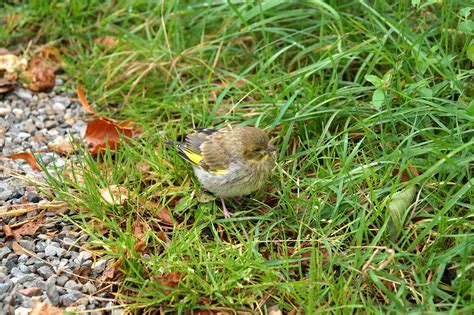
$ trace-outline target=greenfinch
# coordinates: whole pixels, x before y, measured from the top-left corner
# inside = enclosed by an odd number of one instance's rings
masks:
[[[275,155],[276,147],[269,143],[269,137],[263,130],[253,127],[241,127],[243,128],[201,129],[197,129],[186,137],[184,142],[175,145],[181,157],[192,165],[196,176],[203,188],[221,199],[223,212],[226,218],[232,217],[232,213],[227,210],[224,200],[226,198],[243,196],[251,193],[262,187],[268,178],[275,164]]]

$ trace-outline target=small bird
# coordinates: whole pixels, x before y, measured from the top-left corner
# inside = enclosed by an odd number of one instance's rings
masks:
[[[268,135],[261,129],[247,126],[242,128],[202,129],[197,129],[186,137],[184,142],[176,144],[176,148],[181,156],[192,165],[196,176],[204,189],[212,193],[221,199],[223,212],[226,218],[230,218],[233,214],[228,211],[225,205],[224,198],[237,197],[247,195],[261,188],[267,180],[275,163],[275,155],[276,147],[269,143]]]

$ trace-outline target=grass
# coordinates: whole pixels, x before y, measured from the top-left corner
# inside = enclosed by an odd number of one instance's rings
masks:
[[[141,123],[144,133],[113,153],[109,151],[98,159],[83,152],[82,159],[72,161],[76,176],[72,178],[60,170],[48,180],[55,197],[69,202],[79,213],[71,219],[91,236],[91,247],[115,261],[120,274],[117,299],[134,311],[192,311],[205,310],[265,312],[276,303],[283,312],[314,313],[365,313],[426,312],[471,313],[473,309],[473,156],[472,24],[468,1],[257,1],[168,1],[158,4],[146,1],[37,1],[3,4],[2,16],[18,14],[17,21],[4,24],[0,34],[4,46],[21,50],[32,44],[52,43],[63,48],[70,88],[79,80],[102,113]],[[225,220],[216,202],[200,202],[199,187],[188,166],[162,144],[165,139],[179,139],[194,127],[229,125],[256,125],[269,131],[279,149],[278,164],[266,190],[233,205],[236,216]],[[105,203],[99,192],[111,185],[126,187],[125,202]],[[157,217],[162,209],[168,209],[176,219],[173,226],[165,226]],[[99,44],[96,38],[113,37],[119,42],[112,48]],[[402,196],[403,202],[395,207],[392,198]],[[410,174],[410,181],[401,180],[403,173]]]

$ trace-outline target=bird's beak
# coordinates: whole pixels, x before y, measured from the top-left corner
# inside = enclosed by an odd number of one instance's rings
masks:
[[[269,144],[265,151],[268,153],[275,152],[277,149],[274,145],[270,144]]]

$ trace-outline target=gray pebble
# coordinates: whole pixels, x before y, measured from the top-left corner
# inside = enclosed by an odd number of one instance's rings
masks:
[[[14,193],[14,188],[6,183],[4,182],[0,182],[0,199],[1,201],[5,201],[10,199]]]
[[[52,269],[48,266],[43,266],[37,269],[37,273],[45,279],[45,280],[51,277],[52,277],[53,273]]]
[[[13,267],[10,271],[10,274],[15,277],[19,278],[25,275],[20,271],[21,270],[17,267]]]
[[[65,284],[69,279],[67,276],[63,275],[59,276],[56,280],[57,285],[60,286],[64,286]]]
[[[13,92],[19,97],[19,98],[25,101],[31,101],[33,97],[32,93],[28,90],[26,89],[20,88]]]
[[[20,246],[21,246],[25,249],[29,251],[35,252],[35,245],[33,241],[27,240],[19,240],[18,242]]]
[[[66,108],[67,107],[63,104],[59,102],[55,102],[53,105],[53,109],[56,113],[60,114],[64,114],[64,112]]]
[[[37,242],[35,247],[37,251],[44,251],[47,245],[46,244],[44,241],[41,241]]]
[[[50,245],[46,246],[46,247],[44,251],[45,255],[49,257],[56,256],[60,257],[65,251],[65,249],[58,247],[57,247]]]
[[[67,307],[72,305],[77,301],[79,297],[77,294],[71,293],[67,293],[61,296],[60,297],[60,303],[65,306]]]
[[[38,203],[41,199],[36,192],[28,192],[26,196],[29,202],[36,203]]]
[[[56,287],[55,283],[54,278],[50,278],[46,283],[46,294],[50,301],[52,305],[58,305],[60,301],[59,293]]]
[[[97,290],[97,289],[90,281],[86,283],[85,283],[83,287],[84,291],[87,293],[92,294],[96,292]]]
[[[23,275],[16,280],[17,284],[20,285],[24,283],[29,282],[35,281],[36,284],[37,279],[37,275],[31,274],[25,274],[27,275]]]
[[[20,255],[18,259],[18,262],[24,264],[29,260],[29,256],[25,254],[21,255]]]
[[[91,253],[87,251],[81,251],[79,254],[79,256],[77,258],[80,262],[81,263],[86,260],[90,259],[92,257],[92,253]]]
[[[12,110],[13,109],[9,106],[5,104],[0,104],[0,116],[4,116],[4,117],[10,114]]]
[[[14,140],[18,140],[22,141],[26,139],[31,137],[31,134],[26,132],[20,132],[17,134],[17,138]]]
[[[78,291],[82,289],[83,285],[76,282],[73,280],[68,280],[65,284],[64,286],[66,289]]]
[[[24,111],[22,109],[18,108],[14,108],[12,111],[12,112],[17,119],[22,119],[24,116]]]
[[[0,259],[2,259],[10,253],[12,252],[10,248],[6,246],[2,246],[4,247],[0,247]]]
[[[45,122],[44,125],[46,129],[50,129],[55,127],[59,124],[55,121],[53,120],[49,120]]]
[[[31,270],[24,264],[19,264],[18,267],[20,271],[24,274],[27,274],[31,272]]]

